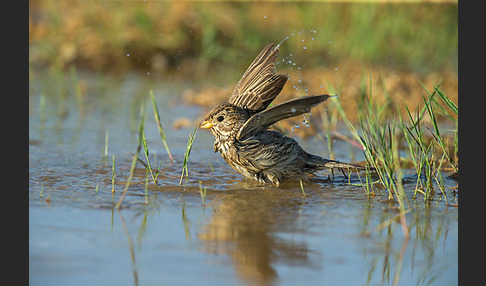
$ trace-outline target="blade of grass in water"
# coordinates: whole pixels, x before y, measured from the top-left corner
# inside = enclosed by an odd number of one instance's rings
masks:
[[[143,146],[144,152],[145,158],[146,156],[147,163],[146,163],[137,156],[137,159],[139,163],[145,167],[150,174],[153,181],[156,186],[157,184],[157,179],[159,172],[160,168],[160,164],[158,168],[154,170],[150,161],[148,145],[147,145],[145,133],[144,128],[144,119],[145,121],[144,114],[144,104],[142,103],[140,112],[141,120],[139,126],[139,133],[140,137],[139,139],[142,146]],[[155,154],[154,156],[154,161],[155,159]],[[130,154],[134,155],[133,153]]]
[[[183,165],[183,169],[181,174],[180,179],[179,185],[182,185],[182,181],[184,177],[184,172],[186,177],[186,183],[187,181],[188,175],[188,171],[187,164],[192,147],[193,143],[197,130],[199,126],[196,126],[194,130],[189,137],[185,153],[184,158]]]
[[[434,127],[435,133],[435,134],[428,128],[427,128],[435,140],[442,149],[442,150],[444,154],[448,160],[451,166],[457,174],[458,170],[454,163],[444,142],[441,136],[440,137],[440,133],[437,122],[433,107],[432,105],[427,103],[427,102],[424,97],[424,101],[428,112]]]
[[[157,170],[154,172],[151,166],[150,160],[149,157],[149,153],[148,146],[147,146],[145,134],[143,124],[141,124],[141,141],[144,151],[145,156],[147,160],[147,164],[141,164],[145,166],[150,173],[151,176],[154,183],[157,184],[157,182],[158,170]],[[139,162],[142,161],[138,158],[137,158]]]
[[[121,204],[125,197],[131,182],[133,176],[137,161],[139,152],[140,152],[141,148],[141,140],[139,140],[139,144],[138,144],[136,152],[133,158],[130,170],[129,178],[128,179],[123,192],[120,198],[115,207],[116,208],[118,209],[121,205]]]
[[[420,174],[422,173],[422,168],[424,165],[424,156],[421,155],[425,154],[420,151],[423,150],[423,145],[421,139],[422,137],[419,132],[418,134],[419,126],[414,120],[407,106],[405,106],[412,126],[408,128],[400,115],[400,117],[402,128],[402,132],[409,148],[409,153],[416,171],[417,175],[417,179],[415,188],[415,192],[414,196],[416,196],[419,186],[421,183],[421,178]],[[417,121],[419,121],[419,115],[417,111]],[[414,133],[419,135],[417,137]]]
[[[434,89],[437,93],[443,100],[450,109],[457,115],[458,115],[458,108],[456,104],[448,98],[438,86],[435,86]]]
[[[173,158],[170,151],[168,146],[163,128],[160,121],[160,118],[157,105],[155,99],[155,97],[152,90],[150,90],[150,94],[153,105],[155,120],[156,120],[159,132],[164,145],[169,157],[170,161],[173,162]]]
[[[141,114],[142,112],[141,121],[139,125],[138,140],[138,145],[136,151],[136,152],[133,156],[132,164],[131,165],[130,169],[130,173],[123,192],[119,200],[115,206],[116,209],[119,209],[125,197],[132,180],[134,173],[137,161],[139,160],[138,157],[139,154],[142,146],[142,141],[143,121],[143,108],[141,108]]]
[[[302,193],[304,196],[304,198],[307,198],[307,196],[304,190],[303,183],[301,179],[300,181],[300,185]]]
[[[112,159],[112,193],[116,192],[115,191],[115,176],[116,178],[115,169],[115,157],[113,154]]]

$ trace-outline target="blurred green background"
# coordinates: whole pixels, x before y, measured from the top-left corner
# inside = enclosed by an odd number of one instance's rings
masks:
[[[409,4],[353,3],[289,2],[248,2],[154,1],[141,2],[127,1],[62,1],[40,0],[29,2],[29,53],[31,65],[36,67],[50,65],[62,67],[72,64],[82,67],[99,70],[122,70],[132,68],[146,68],[147,63],[155,69],[165,69],[171,71],[206,72],[214,66],[237,65],[247,66],[249,59],[269,42],[279,42],[286,36],[306,33],[302,40],[288,41],[282,47],[282,51],[292,51],[296,61],[304,55],[302,47],[311,45],[305,52],[305,56],[312,58],[308,65],[327,65],[343,60],[363,61],[422,73],[449,68],[457,70],[458,32],[458,3],[439,4],[429,3]]]
[[[458,26],[458,1],[444,1],[404,3],[395,1],[308,2],[287,1],[273,2],[233,1],[227,2],[179,1],[67,1],[39,0],[29,2],[29,72],[46,70],[68,71],[73,67],[96,72],[123,73],[131,70],[149,74],[156,78],[189,80],[195,89],[211,86],[224,87],[221,99],[228,98],[227,88],[232,88],[259,51],[270,42],[278,43],[289,36],[281,47],[278,70],[292,75],[283,93],[289,94],[297,91],[291,87],[303,81],[311,93],[334,90],[340,94],[344,93],[345,107],[356,108],[355,100],[372,75],[376,98],[386,97],[405,101],[411,108],[420,103],[424,91],[420,81],[432,90],[433,85],[441,82],[441,89],[457,104]],[[203,97],[196,92],[187,101],[196,102]],[[213,96],[218,96],[217,92],[211,91]]]

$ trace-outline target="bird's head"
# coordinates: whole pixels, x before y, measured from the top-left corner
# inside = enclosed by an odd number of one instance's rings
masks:
[[[248,119],[250,115],[248,111],[228,103],[223,103],[211,111],[199,127],[205,129],[210,129],[215,137],[215,146],[217,142],[224,143],[228,143],[232,141],[235,137],[239,130],[244,124]]]

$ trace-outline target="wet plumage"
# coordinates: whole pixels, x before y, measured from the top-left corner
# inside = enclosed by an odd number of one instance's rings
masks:
[[[265,183],[271,183],[278,185],[285,180],[296,180],[307,179],[308,174],[327,168],[344,168],[363,169],[361,166],[326,159],[322,157],[310,154],[303,150],[295,140],[275,131],[268,130],[269,126],[283,119],[296,116],[310,112],[311,108],[327,99],[330,95],[323,95],[309,96],[293,99],[267,109],[268,105],[277,97],[288,79],[286,74],[276,73],[275,63],[279,49],[275,44],[268,44],[259,54],[249,67],[236,86],[228,102],[220,105],[213,109],[201,124],[201,128],[210,129],[215,138],[214,151],[218,151],[229,165],[244,176]]]

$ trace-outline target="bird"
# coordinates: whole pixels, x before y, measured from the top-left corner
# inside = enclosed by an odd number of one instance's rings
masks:
[[[276,73],[276,61],[280,45],[270,43],[260,52],[245,72],[235,87],[231,96],[228,101],[219,105],[212,110],[198,126],[203,129],[210,129],[215,138],[213,148],[215,153],[219,151],[222,157],[232,168],[245,177],[263,183],[278,185],[287,180],[302,180],[307,181],[308,175],[320,170],[337,168],[346,169],[366,169],[359,165],[341,162],[308,153],[293,139],[280,132],[268,129],[271,125],[281,120],[310,112],[311,108],[327,100],[331,96],[327,94],[298,97],[268,108],[272,101],[278,96],[288,79],[288,74]]]

